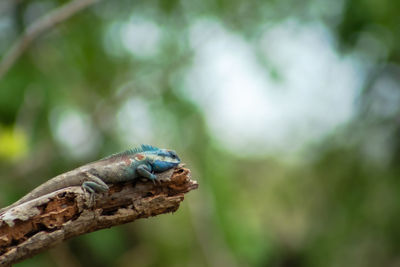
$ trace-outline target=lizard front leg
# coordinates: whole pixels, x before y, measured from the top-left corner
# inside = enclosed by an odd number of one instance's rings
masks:
[[[148,179],[153,181],[153,184],[157,177],[157,176],[151,173],[151,167],[145,164],[140,164],[136,169],[137,173],[142,177],[148,178]]]

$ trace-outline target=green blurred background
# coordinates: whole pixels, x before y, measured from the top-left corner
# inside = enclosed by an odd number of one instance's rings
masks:
[[[75,238],[15,266],[400,266],[400,198],[399,163],[400,147],[400,2],[391,0],[345,0],[275,1],[210,0],[196,1],[162,0],[134,1],[100,1],[39,37],[0,81],[0,206],[6,206],[49,178],[104,156],[144,143],[176,150],[201,186],[190,193],[176,213],[143,220]],[[46,13],[68,2],[52,0],[2,0],[0,4],[0,55],[4,55],[24,29]]]

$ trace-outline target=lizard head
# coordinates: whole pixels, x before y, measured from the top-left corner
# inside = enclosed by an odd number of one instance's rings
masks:
[[[162,172],[170,169],[175,167],[180,163],[180,159],[176,153],[175,151],[171,150],[164,149],[160,149],[156,151],[153,151],[147,155],[147,157],[152,167],[155,172]]]

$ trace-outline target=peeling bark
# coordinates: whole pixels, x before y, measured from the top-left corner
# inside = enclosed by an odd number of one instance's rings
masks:
[[[112,185],[107,193],[97,194],[93,204],[88,206],[88,195],[79,187],[70,187],[59,190],[15,207],[0,214],[0,266],[8,266],[33,256],[56,245],[67,239],[90,232],[130,222],[140,218],[144,218],[170,212],[175,212],[184,198],[184,194],[198,187],[197,182],[190,179],[190,170],[182,167],[174,169],[158,175],[161,182],[154,184],[150,181],[137,181]]]

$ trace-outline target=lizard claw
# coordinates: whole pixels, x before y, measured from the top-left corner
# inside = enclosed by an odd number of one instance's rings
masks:
[[[95,202],[95,198],[94,193],[91,193],[89,199],[89,205],[88,203],[89,208],[93,207]]]
[[[157,176],[155,179],[151,179],[154,185],[157,185],[155,184],[160,185],[161,183],[161,182],[158,178],[157,180]]]
[[[89,195],[88,199],[88,203],[87,204],[88,208],[89,208],[93,207],[94,203],[94,199],[95,197],[94,192],[90,187],[82,186],[84,193]]]
[[[157,178],[157,176],[153,174],[150,175],[150,180],[152,180],[153,184],[156,184],[156,181],[158,181]]]

